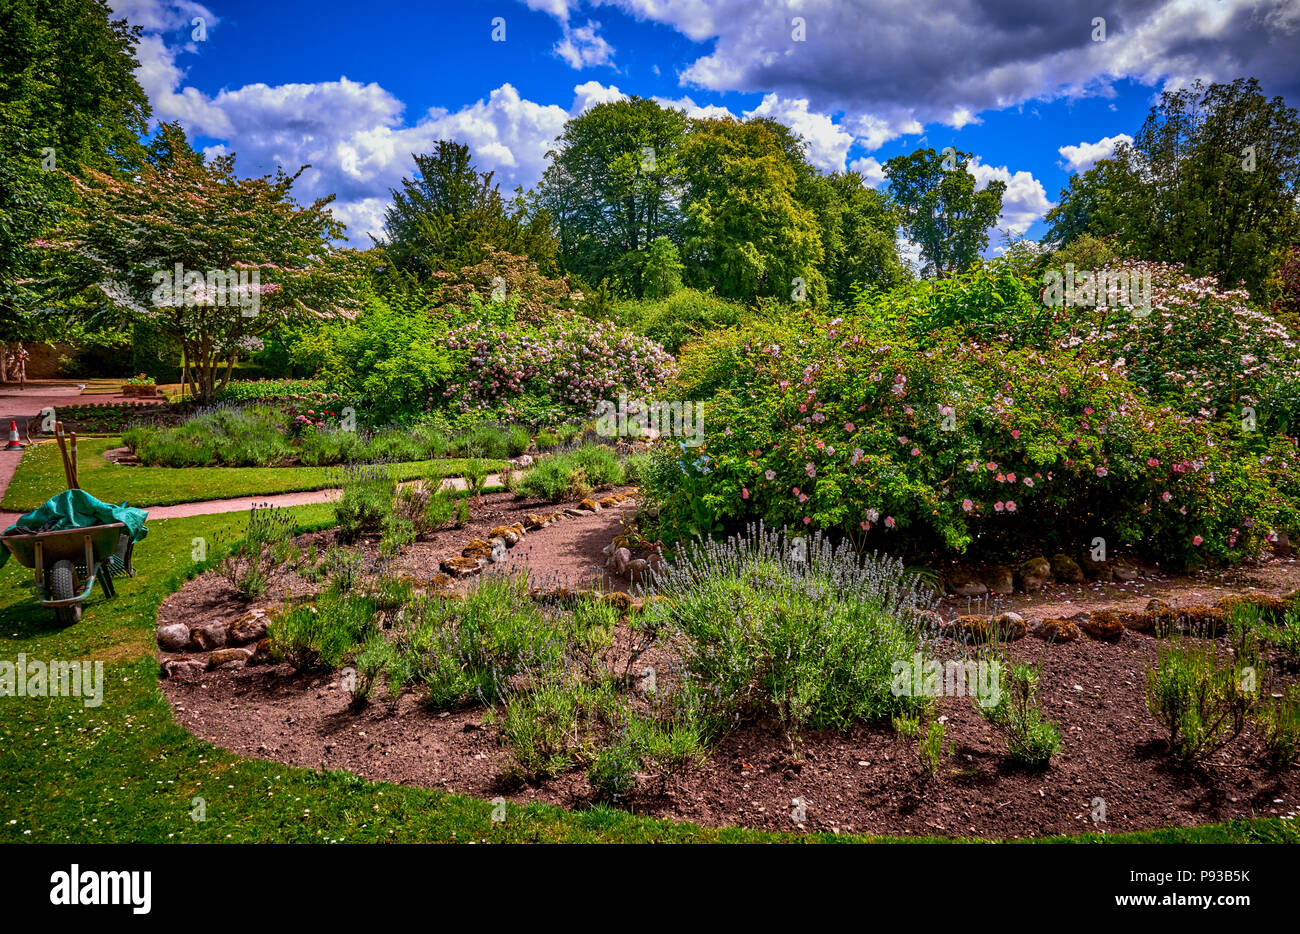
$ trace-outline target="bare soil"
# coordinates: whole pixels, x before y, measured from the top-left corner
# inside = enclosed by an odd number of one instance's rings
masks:
[[[643,774],[622,805],[638,812],[714,826],[885,834],[1007,838],[1194,825],[1260,815],[1295,815],[1300,798],[1300,765],[1272,773],[1261,764],[1260,741],[1250,728],[1200,768],[1185,771],[1171,764],[1162,732],[1145,707],[1145,672],[1155,657],[1155,639],[1129,631],[1115,644],[1091,640],[1049,645],[1030,637],[1010,645],[1013,660],[1043,661],[1041,708],[1059,727],[1063,746],[1048,769],[1034,772],[1009,765],[1001,738],[983,720],[970,698],[943,697],[938,703],[951,744],[936,775],[926,776],[918,762],[915,741],[903,742],[888,726],[857,726],[844,733],[809,733],[800,738],[796,760],[788,737],[773,723],[752,723],[719,742],[707,763],[667,778]],[[213,671],[194,681],[164,680],[162,686],[179,722],[196,735],[240,754],[301,766],[348,770],[362,777],[520,802],[542,801],[576,809],[596,802],[593,790],[580,769],[535,786],[509,778],[509,755],[483,721],[485,709],[429,712],[412,693],[353,712],[337,675],[308,675],[277,665]],[[997,607],[1037,619],[1112,608],[1142,609],[1153,596],[1177,606],[1211,603],[1232,592],[1288,593],[1300,587],[1300,566],[1287,557],[1228,572],[1153,578],[1121,584],[1057,585],[1037,594],[1002,598]],[[601,572],[602,550],[635,507],[630,503],[583,518],[565,520],[528,535],[496,571],[529,570],[535,581],[601,578],[609,589],[627,589],[627,583]],[[468,525],[413,546],[399,559],[400,572],[426,578],[470,539],[547,507],[498,493],[483,498]],[[190,582],[161,605],[159,623],[235,618],[247,611],[222,578],[212,573]],[[261,606],[311,591],[279,579]],[[949,599],[941,607],[946,617],[967,611],[968,600]],[[1274,665],[1278,686],[1296,680]],[[333,533],[314,533],[322,544]]]

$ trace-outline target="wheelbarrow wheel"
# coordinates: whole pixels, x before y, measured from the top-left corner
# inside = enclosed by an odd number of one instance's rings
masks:
[[[57,601],[71,599],[76,595],[75,568],[71,560],[62,560],[55,563],[50,571],[50,589],[52,598]],[[71,625],[78,622],[81,616],[81,604],[56,608],[56,618],[61,625]]]

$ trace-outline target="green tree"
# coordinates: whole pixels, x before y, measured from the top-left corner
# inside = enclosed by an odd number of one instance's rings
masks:
[[[680,153],[688,122],[684,112],[664,107],[651,100],[636,97],[598,105],[566,123],[540,187],[539,198],[554,219],[565,268],[591,282],[614,277],[626,291],[641,294],[641,270],[650,244],[662,235],[675,239],[679,233],[682,172]]]
[[[681,161],[685,177],[684,258],[691,275],[703,287],[713,287],[720,296],[748,301],[763,296],[818,302],[826,298],[826,284],[821,268],[824,258],[817,215],[799,195],[803,175],[801,153],[791,153],[789,132],[763,120],[738,121],[730,118],[697,120],[682,146]]]
[[[820,236],[825,256],[823,268],[830,298],[836,301],[848,301],[859,287],[887,290],[905,283],[909,273],[898,257],[896,235],[898,216],[888,198],[883,194],[867,186],[859,172],[850,172],[813,176],[811,199],[821,222]]]
[[[134,165],[141,156],[139,137],[145,133],[150,110],[146,96],[134,76],[139,29],[121,19],[113,20],[105,0],[0,0],[0,324],[8,334],[31,335],[34,322],[19,319],[31,297],[21,285],[32,270],[34,258],[26,245],[54,222],[73,196],[67,175],[54,168],[77,174],[82,166],[113,174]]]
[[[417,169],[413,178],[404,178],[398,189],[389,190],[393,201],[385,216],[385,238],[380,244],[395,269],[424,284],[434,273],[458,269],[482,262],[494,249],[527,256],[544,269],[553,269],[556,249],[549,215],[543,210],[534,210],[520,190],[508,200],[493,181],[494,172],[479,172],[472,163],[469,146],[441,139],[430,154],[412,155]]]
[[[1006,186],[1004,182],[993,180],[983,190],[975,191],[975,178],[967,171],[972,155],[949,149],[942,154],[927,148],[888,160],[884,169],[907,235],[919,245],[929,265],[942,277],[958,271],[974,261],[988,245],[989,231],[999,215]]]
[[[1244,282],[1258,300],[1267,300],[1285,248],[1300,239],[1300,212],[1296,201],[1300,176],[1300,118],[1280,97],[1266,98],[1255,79],[1239,79],[1229,84],[1197,84],[1175,91],[1166,91],[1152,108],[1132,145],[1120,144],[1112,155],[1085,173],[1072,177],[1057,206],[1047,216],[1050,239],[1063,245],[1085,234],[1116,237],[1125,248],[1144,257],[1182,263],[1194,276],[1214,275],[1225,288]]]
[[[659,237],[650,244],[642,275],[644,297],[651,299],[665,298],[672,295],[682,287],[682,277],[683,267],[677,247],[666,237]]]
[[[91,288],[136,320],[143,320],[181,345],[195,374],[196,392],[202,400],[214,399],[250,339],[288,323],[349,311],[357,304],[355,251],[337,251],[329,245],[345,231],[328,210],[332,195],[304,207],[293,201],[290,190],[301,172],[245,179],[235,175],[233,153],[204,163],[189,147],[178,124],[163,124],[159,130],[167,139],[129,180],[90,169],[84,179],[73,179],[81,198],[51,247],[60,275],[44,285],[52,293]]]

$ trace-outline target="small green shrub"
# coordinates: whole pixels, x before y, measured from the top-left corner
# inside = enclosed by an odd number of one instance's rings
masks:
[[[435,709],[446,709],[473,701],[489,704],[494,703],[509,677],[526,668],[543,667],[559,658],[562,649],[537,604],[527,596],[525,581],[484,577],[463,599],[454,601],[436,597],[413,600],[407,605],[411,627],[398,644],[411,661],[412,679],[422,684],[425,704]]]
[[[1053,722],[1042,715],[1038,705],[1038,694],[1041,666],[1019,663],[1011,666],[1000,664],[996,700],[983,694],[977,696],[977,709],[1005,737],[1009,756],[1013,762],[1032,768],[1045,768],[1059,748],[1061,741],[1059,731]],[[976,683],[982,688],[985,682],[981,679]]]
[[[354,682],[352,688],[353,707],[359,707],[369,700],[377,686],[378,679],[391,668],[397,657],[397,652],[392,643],[379,631],[371,634],[356,656]]]
[[[1186,766],[1203,761],[1235,738],[1243,729],[1252,698],[1255,661],[1250,656],[1220,661],[1217,646],[1185,639],[1159,646],[1156,665],[1147,671],[1147,706],[1159,724],[1166,730],[1171,754]]]
[[[928,730],[923,736],[918,732],[918,756],[924,771],[930,775],[937,773],[942,756],[946,737],[946,728],[944,724],[935,719]]]
[[[297,452],[300,463],[306,466],[325,466],[338,464],[360,459],[365,451],[358,432],[326,428],[313,428],[300,433],[297,440]]]
[[[923,699],[893,693],[893,661],[919,651],[919,638],[910,610],[925,603],[898,563],[890,559],[860,559],[849,547],[834,547],[817,535],[811,541],[768,532],[760,526],[722,543],[703,541],[687,549],[656,577],[653,592],[669,599],[648,603],[641,622],[681,649],[685,687],[705,732],[715,735],[755,716],[774,715],[784,726],[793,743],[803,728],[841,730],[856,722],[885,720],[922,709]]]
[[[555,455],[535,464],[516,485],[518,495],[538,498],[551,502],[586,497],[592,490],[622,484],[625,478],[623,466],[611,448],[604,445],[590,444],[565,453]]]
[[[325,670],[337,668],[354,656],[376,631],[374,601],[368,598],[328,589],[318,597],[315,604],[294,607],[272,621],[267,628],[273,654],[298,670]]]
[[[527,451],[532,442],[529,432],[523,426],[513,426],[506,431],[506,454],[512,458],[518,457]]]
[[[335,517],[339,527],[338,535],[341,542],[351,543],[364,534],[381,531],[393,508],[395,483],[386,468],[372,466],[351,465],[337,470],[332,482],[342,490],[335,504]]]
[[[1284,768],[1295,760],[1300,749],[1300,686],[1292,685],[1283,692],[1281,697],[1271,697],[1261,702],[1255,713],[1255,720],[1265,747],[1265,754],[1270,767],[1276,770]]]
[[[293,534],[296,526],[292,514],[276,506],[252,506],[244,537],[232,547],[230,554],[224,559],[222,567],[227,579],[239,595],[247,600],[260,596],[266,592],[272,575],[276,569],[297,558],[297,550],[293,543]]]
[[[537,434],[534,440],[537,450],[542,451],[550,451],[559,446],[560,442],[559,438],[553,431],[547,430],[543,430]]]

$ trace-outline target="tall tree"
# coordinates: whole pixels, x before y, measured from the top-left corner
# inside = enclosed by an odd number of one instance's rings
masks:
[[[941,277],[956,272],[975,260],[988,245],[989,233],[1001,210],[1005,183],[995,180],[979,191],[975,190],[975,179],[967,170],[972,154],[950,150],[940,154],[929,148],[889,159],[884,168],[892,194],[909,237],[919,244],[928,263]]]
[[[549,215],[543,210],[534,210],[520,191],[512,199],[502,195],[491,171],[481,172],[473,165],[468,145],[440,139],[431,153],[412,156],[417,168],[414,177],[403,178],[399,189],[389,190],[393,201],[385,216],[385,239],[379,244],[397,268],[419,282],[426,282],[433,273],[455,270],[482,262],[495,249],[526,256],[544,269],[553,269],[556,249]]]
[[[1196,84],[1160,95],[1131,146],[1124,144],[1086,173],[1072,177],[1057,206],[1047,215],[1049,238],[1063,245],[1084,233],[1114,237],[1140,256],[1183,263],[1194,275],[1214,275],[1225,288],[1244,282],[1257,299],[1266,300],[1284,249],[1300,240],[1300,211],[1297,207],[1300,177],[1300,117],[1278,97],[1267,99],[1254,79],[1239,79],[1229,84]]]
[[[150,110],[146,96],[134,76],[139,28],[112,18],[105,0],[0,0],[0,328],[19,335],[27,329],[18,316],[27,300],[20,283],[30,274],[33,258],[26,245],[55,220],[72,197],[67,175],[57,170],[80,173],[79,165],[113,174],[134,165],[141,156],[139,137],[145,132]]]
[[[899,221],[897,213],[887,196],[867,186],[859,173],[851,171],[814,176],[810,199],[820,219],[822,244],[825,255],[823,270],[830,298],[836,301],[849,301],[858,287],[888,289],[907,281],[908,273],[898,256],[896,233]]]
[[[684,113],[647,99],[634,97],[596,106],[566,123],[540,187],[540,199],[554,218],[565,268],[595,283],[608,276],[620,282],[627,291],[641,294],[640,276],[650,244],[663,235],[675,241],[680,235],[679,201],[682,183],[680,152],[688,122]]]
[[[790,136],[762,120],[739,121],[729,118],[696,120],[683,145],[681,158],[685,179],[684,260],[699,284],[716,288],[717,294],[746,301],[763,296],[818,302],[826,297],[826,284],[821,269],[824,258],[817,215],[799,195],[802,172],[787,145]]]
[[[58,261],[59,277],[48,285],[53,292],[94,287],[111,303],[180,343],[195,374],[199,398],[212,400],[229,376],[236,358],[252,339],[277,327],[356,308],[358,301],[352,251],[336,251],[329,245],[344,234],[328,209],[332,195],[304,207],[292,200],[291,189],[301,172],[247,179],[234,174],[234,153],[205,162],[190,149],[178,124],[163,124],[159,131],[167,138],[132,178],[122,179],[91,169],[84,180],[73,178],[81,200],[50,247]]]

